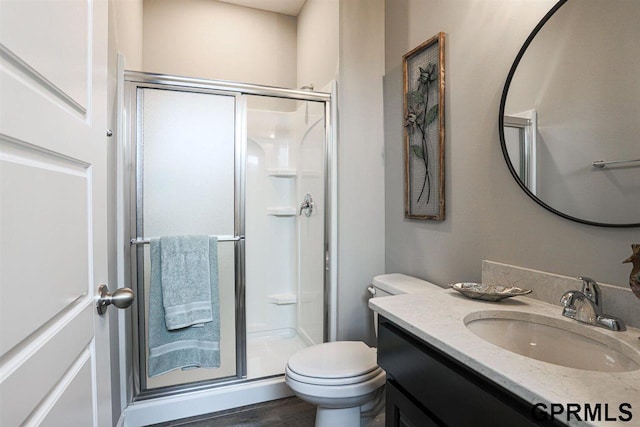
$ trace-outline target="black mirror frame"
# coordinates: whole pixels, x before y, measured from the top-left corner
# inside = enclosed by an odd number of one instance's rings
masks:
[[[618,224],[603,223],[591,221],[571,216],[560,211],[548,205],[535,195],[528,189],[520,178],[511,161],[507,150],[504,132],[504,117],[507,94],[516,70],[525,52],[537,34],[558,9],[564,5],[568,0],[559,0],[547,14],[542,19],[536,26],[526,40],[516,57],[514,62],[509,71],[504,87],[501,98],[499,113],[498,127],[501,147],[504,158],[511,174],[523,191],[538,204],[549,211],[561,217],[578,223],[601,227],[620,228],[625,228],[640,227],[640,223]]]

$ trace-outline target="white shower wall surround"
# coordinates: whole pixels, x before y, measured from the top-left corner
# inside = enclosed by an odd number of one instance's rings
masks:
[[[324,249],[323,205],[324,201],[324,116],[323,105],[318,103],[303,103],[282,100],[291,111],[269,111],[249,109],[247,115],[248,140],[247,145],[246,234],[246,279],[247,329],[248,339],[264,340],[269,336],[292,340],[292,333],[308,344],[323,342],[323,271],[317,269],[318,260],[322,261]],[[312,194],[316,208],[309,217],[299,215],[299,207],[306,193]],[[311,232],[309,222],[314,226]]]
[[[324,255],[324,216],[322,208],[324,202],[324,113],[322,104],[282,101],[292,111],[269,111],[249,109],[247,115],[246,226],[246,294],[248,379],[283,373],[287,358],[297,350],[323,341],[324,276],[322,270]],[[312,193],[316,208],[310,217],[299,215],[299,206],[306,193]],[[317,270],[318,259],[321,269]]]

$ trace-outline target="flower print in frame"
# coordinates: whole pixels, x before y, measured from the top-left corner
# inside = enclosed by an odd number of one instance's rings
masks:
[[[403,56],[404,88],[405,177],[405,217],[413,219],[444,220],[444,62],[444,48],[445,34],[441,32]]]

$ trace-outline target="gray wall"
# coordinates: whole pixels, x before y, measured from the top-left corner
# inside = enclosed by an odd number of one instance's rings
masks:
[[[597,222],[632,223],[640,222],[640,169],[636,167],[597,169],[592,166],[592,161],[640,158],[638,139],[640,132],[640,86],[637,81],[640,74],[640,59],[637,55],[640,37],[640,2],[618,2],[615,7],[603,0],[582,0],[568,3],[557,11],[532,42],[518,67],[510,88],[505,112],[510,115],[535,108],[538,117],[537,186],[538,196],[552,207],[571,215]]]
[[[325,86],[332,80],[337,80],[339,51],[339,0],[306,0],[297,17],[297,88],[313,83],[316,91],[329,90]]]
[[[296,86],[296,17],[208,0],[144,0],[143,71],[195,77],[226,80],[290,88]]]
[[[126,68],[132,70],[142,70],[143,28],[143,0],[109,0],[110,20],[110,26],[109,30],[110,38],[110,42],[113,41],[118,53],[122,54],[126,60]]]
[[[368,293],[366,289],[373,276],[384,273],[385,221],[383,110],[382,76],[384,71],[384,0],[340,0],[340,47],[338,91],[339,128],[338,169],[338,340],[367,340],[374,343],[372,316],[367,304]]]
[[[583,274],[604,282],[624,286],[628,283],[629,267],[620,263],[630,254],[630,243],[640,242],[640,229],[604,229],[573,223],[550,213],[537,205],[521,191],[507,169],[500,148],[497,125],[500,96],[509,69],[517,52],[533,27],[553,4],[554,0],[525,0],[516,2],[508,0],[386,0],[386,55],[384,89],[385,141],[386,271],[407,273],[444,285],[461,281],[479,281],[481,277],[481,260],[486,259],[572,276]],[[446,220],[442,222],[405,220],[403,210],[403,170],[402,55],[439,31],[446,32],[446,143],[445,162]]]

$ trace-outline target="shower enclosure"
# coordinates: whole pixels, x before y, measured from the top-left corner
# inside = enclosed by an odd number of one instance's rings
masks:
[[[326,341],[333,326],[328,312],[331,293],[331,122],[331,94],[125,71],[125,126],[124,209],[129,219],[123,230],[129,245],[124,265],[137,296],[133,321],[133,361],[134,399],[138,400],[282,375],[288,357],[301,348]],[[149,238],[177,235],[201,235],[218,236],[218,252],[221,367],[213,369],[174,370],[163,375],[148,376],[148,353],[150,265]]]

